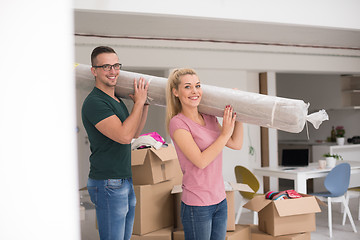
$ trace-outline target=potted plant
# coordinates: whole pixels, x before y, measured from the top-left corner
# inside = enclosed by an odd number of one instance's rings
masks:
[[[337,126],[335,130],[336,130],[336,141],[338,145],[344,145],[345,139],[344,134],[345,136],[345,130],[343,126]]]
[[[336,164],[336,160],[343,160],[343,157],[342,156],[338,154],[333,154],[327,153],[322,156],[326,158],[326,163],[327,167],[334,168]]]

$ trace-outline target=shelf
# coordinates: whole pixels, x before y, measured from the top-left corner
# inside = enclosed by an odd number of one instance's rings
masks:
[[[331,111],[346,110],[360,110],[360,106],[349,106],[345,107],[335,108],[324,109],[327,111]]]
[[[358,76],[342,76],[341,79],[342,99],[342,106],[346,109],[359,109],[360,103],[360,94],[359,96],[360,90],[360,77]]]
[[[344,90],[341,92],[346,93],[360,93],[360,90],[358,89],[354,89],[352,90]]]
[[[358,144],[347,144],[343,145],[335,145],[331,146],[331,148],[336,149],[360,149],[360,145]]]

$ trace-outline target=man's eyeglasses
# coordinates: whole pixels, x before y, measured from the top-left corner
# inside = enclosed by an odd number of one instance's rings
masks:
[[[113,65],[107,64],[99,66],[93,66],[91,67],[98,68],[103,68],[104,71],[110,71],[112,67],[115,70],[120,70],[122,66],[122,64],[118,63],[117,63]]]

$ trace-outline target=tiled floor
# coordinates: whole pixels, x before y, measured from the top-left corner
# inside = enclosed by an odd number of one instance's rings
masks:
[[[349,221],[347,220],[345,226],[341,226],[342,219],[342,215],[340,211],[340,203],[333,203],[333,240],[351,240],[360,239],[360,233],[354,233],[351,226]],[[85,212],[85,220],[81,221],[81,230],[82,240],[100,240],[96,229],[95,216],[95,209],[88,209]],[[321,213],[316,214],[316,219],[317,227],[316,231],[311,233],[311,239],[316,240],[323,240],[332,239],[329,236],[328,224],[327,215],[327,207],[321,207],[322,211]],[[358,199],[350,199],[350,210],[353,216],[354,221],[358,231],[360,231],[360,222],[357,218],[358,210]],[[242,224],[252,224],[252,214],[245,209],[241,217],[240,222]],[[85,195],[83,201],[88,201]],[[86,206],[88,208],[87,203]]]

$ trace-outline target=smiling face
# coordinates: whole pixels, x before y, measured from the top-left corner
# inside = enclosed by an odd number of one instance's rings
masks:
[[[96,86],[101,88],[102,87],[115,87],[120,71],[121,70],[116,70],[113,68],[110,69],[110,71],[106,71],[102,68],[101,67],[97,68],[92,67],[91,69],[92,73],[95,77],[96,81]],[[113,53],[102,53],[98,55],[97,56],[94,62],[94,65],[99,66],[105,65],[106,64],[113,65],[120,62],[119,61],[117,54]]]
[[[181,103],[183,109],[184,108],[192,108],[197,107],[200,103],[202,95],[202,91],[200,81],[197,75],[192,75],[188,74],[180,77],[180,84],[178,85],[178,89],[173,88],[173,94],[177,97],[178,97]]]

